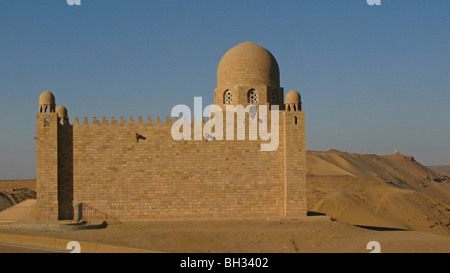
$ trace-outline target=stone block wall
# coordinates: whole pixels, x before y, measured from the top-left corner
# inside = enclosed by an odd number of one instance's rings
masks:
[[[172,120],[168,119],[162,124],[158,118],[155,123],[149,119],[145,124],[140,117],[137,123],[133,120],[94,120],[89,123],[86,117],[81,123],[76,119],[73,125],[56,123],[58,130],[38,128],[38,195],[43,209],[40,214],[42,219],[75,219],[77,205],[82,202],[118,219],[157,218],[183,218],[285,216],[306,216],[306,189],[304,137],[304,113],[280,111],[279,144],[277,151],[260,151],[261,144],[269,141],[256,140],[248,141],[248,128],[246,140],[237,140],[235,127],[235,140],[192,140],[174,140],[171,135]],[[297,125],[292,124],[294,116],[298,118]],[[136,134],[146,138],[137,140]]]

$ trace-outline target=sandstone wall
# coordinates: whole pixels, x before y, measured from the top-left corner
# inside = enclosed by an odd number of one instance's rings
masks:
[[[299,216],[306,215],[306,186],[304,138],[304,112],[280,112],[279,145],[277,150],[268,152],[260,151],[261,145],[270,141],[255,140],[184,140],[176,141],[171,136],[172,121],[168,119],[162,124],[158,119],[155,123],[150,120],[145,124],[140,117],[138,122],[121,120],[117,121],[98,120],[78,122],[78,118],[72,125],[58,125],[58,130],[38,128],[38,136],[41,140],[38,144],[38,198],[43,206],[40,214],[43,219],[54,219],[56,214],[60,220],[77,218],[77,205],[82,202],[119,219],[191,217],[247,217],[270,216]],[[146,138],[137,140],[136,133]],[[298,118],[294,125],[294,116]],[[235,139],[238,131],[235,127]]]
[[[100,210],[120,218],[174,217],[257,216],[280,215],[284,214],[284,175],[283,144],[275,152],[260,152],[261,141],[215,140],[175,141],[170,134],[172,123],[169,119],[163,124],[111,124],[96,123],[79,125],[75,122],[73,131],[74,195],[74,203],[86,202]],[[136,142],[136,133],[147,138]]]

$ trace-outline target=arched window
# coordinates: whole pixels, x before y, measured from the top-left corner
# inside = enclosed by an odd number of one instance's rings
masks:
[[[230,90],[226,90],[224,93],[224,102],[222,103],[227,104],[231,104],[232,102],[232,92]]]
[[[247,102],[250,103],[258,103],[258,92],[256,90],[252,89],[248,91],[247,96]]]
[[[294,124],[297,125],[298,120],[296,116],[294,118]]]

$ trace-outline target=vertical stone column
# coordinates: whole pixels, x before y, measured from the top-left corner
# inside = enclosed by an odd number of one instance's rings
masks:
[[[53,113],[38,113],[36,116],[36,153],[37,159],[36,163],[37,167],[37,191],[38,221],[54,221],[58,220],[58,136],[58,121],[56,113],[52,112]]]
[[[305,113],[300,111],[284,111],[284,129],[285,175],[285,216],[290,217],[306,216],[307,212],[306,181],[306,164],[305,141]]]

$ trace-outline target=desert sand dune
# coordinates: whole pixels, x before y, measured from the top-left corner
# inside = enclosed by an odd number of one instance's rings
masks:
[[[387,227],[431,232],[449,235],[450,203],[450,182],[447,177],[428,168],[415,161],[413,157],[401,155],[389,155],[381,156],[369,154],[354,154],[332,150],[327,152],[307,151],[307,170],[308,210],[324,213],[338,220],[355,225]]]

